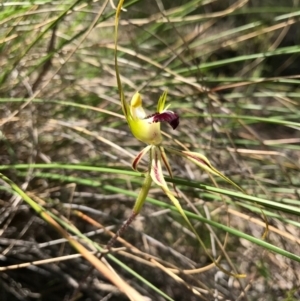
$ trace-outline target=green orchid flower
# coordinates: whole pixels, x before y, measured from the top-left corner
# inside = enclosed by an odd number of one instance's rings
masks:
[[[125,100],[125,98],[119,73],[117,54],[117,37],[118,33],[119,17],[124,0],[120,0],[116,11],[115,26],[115,69],[120,98],[123,112],[130,129],[134,137],[147,145],[136,157],[132,164],[132,168],[137,171],[139,162],[147,154],[149,154],[149,160],[144,182],[136,200],[131,217],[126,221],[107,245],[108,250],[112,247],[118,236],[120,236],[139,213],[145,201],[152,183],[153,182],[160,187],[172,202],[193,232],[197,238],[202,247],[206,250],[205,246],[195,229],[187,217],[178,200],[174,193],[170,190],[165,180],[163,169],[164,165],[170,176],[173,177],[173,173],[166,154],[166,151],[184,158],[190,161],[200,167],[204,170],[220,177],[240,190],[243,191],[240,187],[215,168],[204,155],[198,153],[185,150],[179,150],[168,147],[162,147],[163,140],[160,125],[161,122],[166,122],[175,130],[179,124],[179,115],[172,111],[168,110],[169,105],[165,106],[167,96],[167,92],[164,92],[159,99],[155,113],[147,115],[143,107],[141,95],[137,92],[132,97],[130,104]],[[214,260],[210,254],[206,251],[211,260],[223,271],[227,274],[233,275],[236,277],[245,277],[241,275],[232,274],[224,269]]]
[[[143,108],[141,95],[137,91],[132,98],[130,106],[126,103],[125,104],[127,107],[125,111],[125,116],[133,135],[139,140],[147,144],[152,145],[160,145],[162,141],[162,137],[160,127],[160,122],[165,121],[169,123],[174,130],[178,126],[179,122],[179,116],[175,113],[166,109],[169,107],[164,108],[165,104],[166,96],[166,92],[161,96],[158,102],[157,110],[154,114],[147,116]]]
[[[152,179],[155,183],[165,189],[166,185],[163,181],[164,178],[161,166],[164,165],[172,178],[172,170],[167,158],[165,150],[174,154],[185,158],[199,166],[203,169],[222,178],[239,189],[241,188],[212,166],[208,159],[201,154],[194,152],[177,150],[169,147],[165,148],[162,145],[162,136],[160,126],[160,122],[166,122],[170,124],[173,129],[176,129],[179,124],[179,115],[173,111],[167,110],[169,106],[164,109],[167,95],[165,91],[159,99],[157,107],[157,112],[148,116],[146,114],[142,106],[142,102],[140,94],[137,92],[133,97],[127,111],[129,113],[126,118],[133,135],[139,140],[147,144],[149,144],[135,158],[132,165],[133,169],[137,171],[138,164],[143,157],[150,151],[149,170]]]

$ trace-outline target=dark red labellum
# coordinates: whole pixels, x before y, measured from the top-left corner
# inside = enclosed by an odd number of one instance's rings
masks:
[[[146,117],[148,118],[146,119],[151,118],[154,123],[161,122],[167,122],[170,124],[173,129],[175,129],[178,127],[179,123],[179,116],[178,114],[173,112],[174,111],[165,111],[161,113],[154,113],[153,115]]]

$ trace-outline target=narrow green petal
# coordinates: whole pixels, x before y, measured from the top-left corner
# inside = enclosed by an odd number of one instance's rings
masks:
[[[164,110],[165,106],[165,102],[167,97],[167,91],[164,91],[162,95],[160,97],[158,101],[157,110],[158,113],[160,113]]]
[[[212,165],[208,159],[203,155],[199,153],[187,151],[178,151],[174,149],[170,148],[168,148],[169,151],[183,157],[187,159],[201,168],[206,171],[213,174],[218,176],[235,187],[239,190],[244,193],[246,193],[242,188],[230,179],[224,175],[218,170],[214,167]]]
[[[213,167],[207,158],[203,155],[195,152],[183,151],[182,152],[185,158],[194,163],[198,166],[207,171],[220,177],[224,180],[232,185],[244,193],[246,192],[238,185],[230,179],[224,175],[218,170],[214,167]]]

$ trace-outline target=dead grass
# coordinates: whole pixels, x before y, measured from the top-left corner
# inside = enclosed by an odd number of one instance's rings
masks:
[[[269,14],[274,5],[260,7],[253,1],[230,1],[226,5],[221,1],[194,3],[165,3],[165,12],[159,9],[161,3],[136,1],[122,16],[120,31],[120,69],[128,100],[134,91],[140,90],[148,107],[153,107],[162,91],[167,88],[172,106],[181,116],[180,129],[176,132],[163,128],[173,137],[164,143],[175,145],[177,139],[192,150],[200,150],[223,172],[241,185],[250,195],[299,208],[299,146],[300,139],[299,126],[288,122],[299,122],[299,64],[298,15],[283,16],[298,9],[285,3]],[[0,88],[0,164],[5,175],[15,182],[37,202],[60,218],[65,218],[96,243],[105,246],[110,236],[102,230],[103,225],[114,232],[130,214],[134,198],[113,189],[137,192],[142,180],[136,175],[75,169],[71,166],[88,166],[129,171],[133,156],[143,147],[133,139],[122,117],[114,73],[113,52],[113,10],[108,4],[93,30],[88,30],[103,3],[97,1],[87,4],[78,2],[72,10],[65,3],[19,5],[6,2],[1,13],[0,60],[1,75]],[[219,300],[299,300],[300,293],[299,263],[240,238],[215,228],[217,238],[226,246],[226,252],[239,272],[248,274],[244,280],[235,279],[214,268],[202,271],[210,262],[180,218],[169,210],[149,202],[132,226],[116,246],[115,256],[167,295],[168,299],[110,259],[111,267],[132,286],[150,300],[213,300],[217,290]],[[0,244],[2,268],[0,286],[0,300],[129,300],[95,270],[88,274],[90,267],[58,234],[1,181],[0,202]],[[265,225],[259,209],[249,202],[178,184],[183,195],[182,204],[187,210],[211,215],[212,219],[260,239]],[[299,214],[265,206],[270,227],[267,242],[299,256]],[[175,177],[212,185],[210,177],[182,160],[171,158]],[[212,247],[209,230],[200,222],[197,229],[210,251]],[[151,191],[151,198],[167,201],[155,186]],[[72,167],[62,169],[54,164],[58,162]],[[220,262],[227,268],[231,266],[223,257]],[[282,48],[286,54],[275,54]],[[217,182],[220,187],[228,187],[222,182]],[[34,164],[44,164],[42,169]]]

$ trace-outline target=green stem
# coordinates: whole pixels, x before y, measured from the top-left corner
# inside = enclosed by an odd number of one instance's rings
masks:
[[[152,180],[151,176],[149,171],[147,171],[145,179],[141,189],[138,195],[131,215],[119,229],[116,233],[110,240],[107,245],[107,250],[110,251],[119,237],[123,234],[130,225],[141,210],[142,207],[148,195],[149,190],[151,186]],[[100,259],[106,254],[104,253],[100,254]]]
[[[135,204],[133,209],[134,213],[138,214],[140,212],[143,205],[149,192],[150,186],[151,188],[152,179],[149,171],[147,171],[145,179],[141,189],[136,200]]]

